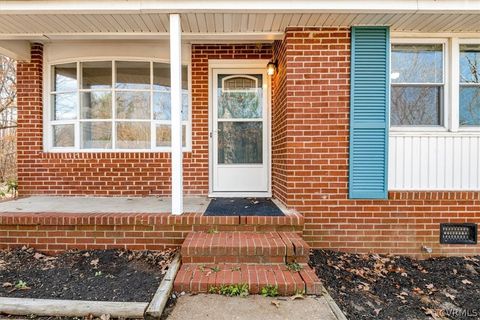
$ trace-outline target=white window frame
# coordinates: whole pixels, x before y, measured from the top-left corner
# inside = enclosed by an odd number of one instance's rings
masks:
[[[399,44],[442,44],[443,48],[443,103],[442,107],[443,117],[443,125],[427,126],[396,126],[390,125],[390,132],[404,132],[408,133],[417,132],[444,132],[448,131],[450,115],[449,116],[450,100],[450,73],[448,67],[449,67],[450,55],[449,56],[450,47],[448,38],[399,38],[391,38],[390,50],[392,50],[392,45]],[[390,90],[393,84],[390,78],[389,84]],[[437,83],[432,83],[432,85],[440,85]],[[421,83],[425,85],[429,83]],[[392,70],[391,65],[389,70]],[[389,113],[391,116],[391,109]]]
[[[44,152],[61,153],[75,152],[88,153],[105,153],[128,152],[171,152],[171,147],[167,146],[156,147],[156,124],[170,124],[170,120],[153,120],[153,94],[160,91],[153,89],[153,63],[171,63],[167,60],[163,59],[154,59],[142,57],[122,57],[102,56],[100,57],[76,58],[50,61],[44,65],[44,82],[45,86],[44,91],[43,105],[44,127]],[[98,89],[98,91],[107,91],[112,92],[112,114],[111,119],[80,119],[80,97],[82,92],[88,92],[93,90],[87,89],[82,89],[80,75],[81,75],[80,62],[95,62],[97,61],[110,61],[112,64],[112,88],[108,89]],[[76,63],[77,71],[77,119],[71,120],[52,120],[52,96],[56,92],[52,90],[54,81],[52,71],[54,66],[67,63]],[[151,115],[151,119],[115,119],[115,100],[117,91],[127,91],[150,92]],[[116,78],[116,74],[114,66],[114,61],[141,62],[148,62],[150,65],[150,89],[119,89],[115,88]],[[116,132],[115,123],[119,122],[149,122],[151,131],[151,148],[137,149],[116,148]],[[100,148],[80,149],[80,122],[107,122],[112,121],[112,148],[106,149]],[[53,125],[73,124],[75,137],[74,143],[74,147],[53,147]],[[186,125],[186,135],[185,140],[186,144],[183,148],[183,152],[192,152],[192,88],[191,63],[181,63],[187,66],[188,78],[188,119],[181,122]]]
[[[452,131],[457,131],[463,133],[476,133],[480,134],[480,126],[467,126],[461,127],[459,122],[460,104],[460,44],[476,44],[480,45],[480,38],[452,38],[452,48],[453,52],[452,57],[452,62],[455,61],[455,83],[452,87],[452,96],[455,96],[456,105],[452,105],[455,113],[456,120],[452,126]]]

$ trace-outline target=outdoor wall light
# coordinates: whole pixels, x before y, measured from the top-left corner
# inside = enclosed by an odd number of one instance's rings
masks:
[[[274,75],[275,72],[277,68],[277,61],[271,60],[267,65],[267,74],[270,76]]]

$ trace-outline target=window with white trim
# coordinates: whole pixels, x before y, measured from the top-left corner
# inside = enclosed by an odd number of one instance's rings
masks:
[[[469,127],[480,126],[480,44],[460,44],[459,49],[459,66],[460,70],[459,85],[459,127]]]
[[[123,150],[169,150],[171,134],[170,64],[152,61],[108,61],[81,61],[51,65],[50,115],[48,140],[52,150],[83,150],[94,151]],[[190,142],[189,81],[188,66],[184,65],[182,69],[182,91],[183,146],[188,149]]]
[[[444,117],[444,51],[443,44],[439,43],[432,44],[424,43],[409,44],[405,43],[394,43],[391,47],[391,126],[442,126]]]

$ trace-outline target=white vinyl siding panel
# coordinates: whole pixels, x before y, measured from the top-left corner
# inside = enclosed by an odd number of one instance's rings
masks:
[[[390,134],[389,153],[390,164],[389,169],[389,190],[480,190],[480,136],[475,134],[450,133],[446,132],[431,135],[421,134]]]

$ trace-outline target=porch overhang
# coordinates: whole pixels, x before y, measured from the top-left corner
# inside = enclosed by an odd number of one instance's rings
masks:
[[[393,32],[416,33],[475,33],[480,31],[480,0],[465,1],[445,0],[440,1],[426,0],[381,0],[359,1],[303,0],[294,2],[286,0],[272,0],[254,1],[250,0],[232,1],[220,0],[200,1],[92,1],[0,1],[0,40],[27,40],[32,41],[112,39],[169,39],[169,13],[181,13],[182,40],[191,42],[202,41],[270,41],[281,38],[286,27],[348,27],[356,25],[389,26]]]

